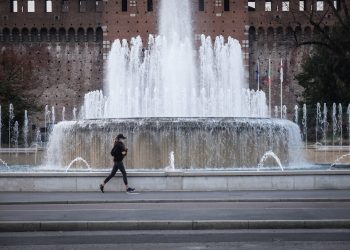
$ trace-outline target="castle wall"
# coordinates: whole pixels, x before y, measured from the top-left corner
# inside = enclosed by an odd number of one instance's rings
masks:
[[[48,12],[46,0],[35,0],[35,12],[28,13],[28,0],[17,0],[17,12],[13,12],[13,0],[0,1],[0,48],[12,48],[19,53],[26,53],[35,66],[35,75],[37,79],[37,85],[32,91],[38,99],[38,105],[54,105],[59,110],[65,105],[68,110],[81,105],[84,93],[96,89],[101,89],[103,85],[103,73],[104,63],[112,43],[116,39],[129,38],[140,35],[145,42],[150,34],[158,34],[158,14],[160,6],[160,0],[144,0],[140,1],[130,0],[52,0],[52,12]],[[311,37],[314,32],[308,22],[304,12],[298,11],[299,0],[290,0],[290,11],[282,11],[282,0],[272,1],[271,11],[265,11],[265,1],[255,1],[255,9],[248,8],[246,0],[192,0],[192,8],[194,39],[198,45],[199,35],[203,34],[213,36],[222,35],[226,38],[231,36],[239,40],[242,46],[249,84],[251,88],[257,88],[256,73],[256,61],[260,61],[261,88],[267,93],[267,63],[270,56],[272,63],[272,106],[279,105],[279,82],[278,65],[282,57],[284,64],[284,74],[285,78],[283,91],[284,101],[291,113],[294,105],[301,97],[302,90],[293,77],[300,71],[300,64],[305,56],[311,51],[309,47],[295,47],[293,40],[294,30],[299,37]],[[326,20],[327,25],[333,24],[335,18],[329,13]],[[306,9],[310,9],[311,1],[307,1]],[[296,23],[301,23],[300,30]]]

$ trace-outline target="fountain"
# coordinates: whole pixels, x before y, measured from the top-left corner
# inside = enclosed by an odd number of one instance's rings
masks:
[[[295,105],[294,110],[295,111],[294,116],[294,121],[297,125],[299,122],[299,109],[298,105]]]
[[[65,107],[63,107],[62,110],[62,121],[65,121]]]
[[[9,149],[11,146],[11,129],[14,117],[14,109],[13,104],[10,104],[9,107],[9,127],[8,129],[9,133],[8,131],[9,135]]]
[[[70,162],[66,168],[65,172],[69,172],[67,171],[72,167],[74,163],[79,162],[79,161],[84,163],[84,164],[87,168],[90,172],[91,171],[91,167],[90,166],[87,162],[86,160],[81,157],[78,157],[76,158]]]
[[[303,133],[305,142],[305,146],[307,146],[307,109],[306,104],[303,104],[303,116],[302,121],[303,129]]]
[[[73,120],[76,121],[77,119],[77,115],[76,114],[77,110],[75,106],[73,109]]]
[[[245,80],[241,47],[238,41],[230,37],[225,39],[220,35],[213,40],[201,34],[198,50],[194,48],[193,34],[191,24],[191,14],[190,1],[161,0],[159,35],[150,35],[146,47],[140,37],[132,38],[130,42],[118,39],[112,44],[107,63],[107,72],[104,90],[86,93],[80,113],[81,120],[60,122],[54,126],[49,142],[46,161],[48,165],[65,166],[78,156],[84,157],[94,168],[104,168],[110,164],[109,150],[117,133],[124,133],[127,137],[127,144],[130,149],[126,162],[127,168],[142,169],[163,169],[168,163],[168,152],[173,151],[177,167],[182,169],[205,168],[256,167],[260,155],[269,150],[273,150],[285,165],[293,163],[295,159],[302,158],[299,153],[301,141],[299,129],[296,124],[284,119],[269,119],[265,92],[247,89],[247,84]],[[282,108],[286,115],[286,107]]]
[[[8,164],[4,161],[4,160],[0,159],[1,166],[2,165],[4,165],[8,170],[9,168]]]
[[[343,128],[343,122],[342,118],[343,120],[342,106],[340,102],[338,105],[338,120],[337,125],[338,123],[338,128],[340,135],[340,147],[342,147],[343,143],[342,139],[343,135],[342,126]]]
[[[258,166],[257,171],[258,171],[264,166],[264,162],[269,158],[271,158],[275,160],[281,170],[284,171],[284,169],[279,158],[278,157],[273,151],[267,151],[261,158],[259,163]]]
[[[171,151],[169,154],[169,166],[168,166],[164,169],[167,171],[175,171],[175,160],[174,151]]]
[[[23,131],[24,147],[27,148],[28,146],[28,131],[29,133],[28,124],[28,117],[27,110],[25,110],[24,121]]]

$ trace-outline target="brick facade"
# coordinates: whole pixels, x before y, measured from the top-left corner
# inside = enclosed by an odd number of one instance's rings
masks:
[[[149,34],[158,34],[158,12],[161,0],[51,0],[35,0],[35,12],[28,12],[29,0],[2,0],[0,4],[0,49],[12,48],[19,53],[26,53],[36,66],[37,86],[33,91],[42,107],[46,104],[53,105],[59,110],[64,106],[68,109],[80,106],[85,93],[91,90],[103,88],[103,64],[112,42],[118,38],[129,39],[139,34],[146,42]],[[302,91],[293,78],[296,73],[300,71],[300,63],[311,48],[306,47],[296,48],[293,42],[293,30],[302,37],[312,36],[313,31],[306,18],[304,12],[291,10],[298,10],[300,1],[294,0],[288,0],[290,11],[282,11],[282,0],[271,0],[271,11],[265,11],[265,1],[259,0],[253,1],[249,0],[250,4],[255,3],[255,8],[248,8],[248,0],[192,0],[193,29],[196,42],[199,34],[214,36],[221,35],[225,37],[231,36],[239,40],[241,44],[249,77],[249,84],[251,88],[256,88],[255,70],[257,60],[260,60],[261,78],[261,88],[267,92],[266,75],[268,58],[271,57],[273,77],[272,86],[272,105],[279,105],[279,85],[277,68],[281,57],[285,63],[285,85],[283,91],[285,98],[285,103],[291,112]],[[327,19],[330,26],[334,19],[332,15],[328,15]],[[312,1],[306,1],[305,9],[310,9]],[[69,110],[66,116],[70,119]],[[300,22],[301,26],[295,24]]]

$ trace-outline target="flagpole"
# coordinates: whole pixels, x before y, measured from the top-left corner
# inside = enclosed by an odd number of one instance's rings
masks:
[[[270,69],[271,63],[271,59],[269,56],[268,69],[268,79],[269,95],[269,115],[271,119],[271,77],[270,73],[271,73]]]
[[[259,69],[260,71],[259,66],[259,60],[257,60],[257,85],[258,83],[257,89],[259,92],[260,88],[260,74]]]
[[[281,116],[281,120],[283,116],[282,114],[283,112],[283,107],[282,109],[283,103],[283,93],[282,91],[283,87],[282,89],[283,85],[283,64],[282,59],[281,57],[281,61],[280,76],[281,87],[280,92],[280,102]]]

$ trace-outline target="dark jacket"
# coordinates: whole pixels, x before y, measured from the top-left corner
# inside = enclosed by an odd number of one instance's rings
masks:
[[[114,145],[113,150],[112,148],[111,154],[114,158],[114,161],[119,162],[121,162],[126,155],[125,153],[124,155],[121,153],[125,151],[127,154],[127,149],[122,141],[117,141]]]

